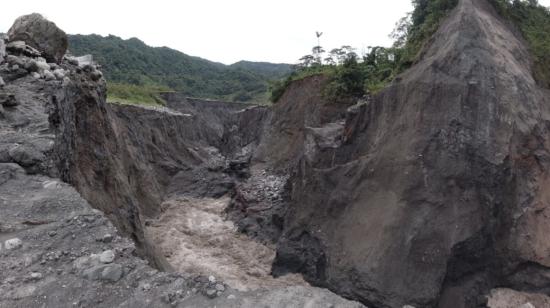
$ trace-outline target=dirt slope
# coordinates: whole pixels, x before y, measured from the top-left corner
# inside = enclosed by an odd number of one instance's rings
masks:
[[[473,307],[484,304],[485,296],[494,285],[537,291],[546,291],[550,245],[547,240],[549,201],[547,192],[549,153],[548,92],[537,87],[532,77],[530,57],[526,45],[485,0],[461,0],[425,48],[420,61],[368,103],[350,110],[342,137],[345,143],[334,151],[323,151],[302,158],[293,179],[291,206],[286,216],[284,233],[279,243],[275,272],[297,271],[305,274],[308,280],[376,307],[400,307],[406,304],[422,307]]]

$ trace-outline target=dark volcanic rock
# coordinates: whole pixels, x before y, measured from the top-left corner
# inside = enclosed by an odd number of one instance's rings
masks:
[[[0,104],[4,107],[13,107],[18,105],[18,103],[15,97],[15,95],[9,93],[1,92],[0,90]]]
[[[44,57],[49,61],[59,63],[65,54],[68,46],[68,41],[67,36],[64,31],[60,29],[52,22],[47,20],[39,14],[33,12],[33,14],[22,16],[17,19],[7,33],[10,42],[22,41],[41,52]]]
[[[418,307],[474,307],[484,304],[484,297],[495,285],[546,293],[549,281],[546,275],[550,263],[547,214],[550,209],[546,186],[550,178],[550,120],[548,90],[539,88],[532,77],[530,57],[523,39],[499,18],[492,6],[485,0],[460,0],[458,6],[442,24],[417,64],[371,101],[351,110],[344,127],[343,145],[337,148],[302,156],[292,179],[292,198],[285,221],[285,231],[279,243],[276,270],[288,269],[305,273],[308,280],[376,307],[401,307],[406,304]],[[536,277],[541,280],[531,285],[528,277]],[[278,119],[287,123],[297,120],[282,118]],[[294,108],[288,105],[276,108]]]

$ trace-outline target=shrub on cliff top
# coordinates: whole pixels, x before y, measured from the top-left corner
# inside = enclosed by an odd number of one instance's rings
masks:
[[[505,18],[513,22],[519,29],[528,43],[533,59],[533,71],[534,77],[543,87],[550,88],[550,10],[542,6],[535,0],[490,0],[500,14]]]
[[[367,93],[374,93],[385,87],[397,75],[413,64],[416,60],[425,43],[437,30],[440,22],[457,4],[459,0],[413,0],[414,10],[398,22],[392,36],[395,40],[394,46],[390,48],[380,47],[372,47],[361,57],[357,56],[352,47],[344,46],[331,50],[326,57],[323,57],[324,51],[321,46],[314,46],[312,55],[307,55],[301,58],[301,62],[297,67],[297,71],[284,80],[271,84],[271,101],[276,102],[282,95],[292,81],[316,74],[327,74],[330,79],[326,86],[324,93],[327,99],[334,102],[343,101],[348,102],[350,97],[359,97]]]

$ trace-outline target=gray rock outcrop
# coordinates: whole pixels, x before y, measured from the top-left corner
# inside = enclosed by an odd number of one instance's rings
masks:
[[[22,16],[18,18],[8,32],[8,35],[10,43],[18,41],[22,41],[41,52],[44,57],[49,61],[60,63],[65,54],[68,46],[68,41],[66,33],[57,27],[53,22],[49,21],[39,14],[33,12],[33,14]]]
[[[301,272],[314,284],[323,285],[340,294],[345,294],[373,307],[393,308],[408,305],[416,307],[478,307],[486,305],[485,296],[496,286],[544,294],[550,284],[550,244],[548,240],[550,204],[546,189],[550,176],[550,107],[548,90],[534,82],[528,47],[516,30],[502,20],[493,6],[487,0],[459,0],[456,8],[445,18],[416,63],[370,101],[346,116],[341,147],[319,150],[310,157],[299,156],[291,182],[291,203],[285,216],[283,236],[279,240],[274,272]],[[267,158],[279,163],[281,153],[303,153],[302,128],[309,115],[298,117],[296,110],[307,107],[314,94],[307,94],[308,88],[291,88],[277,105],[273,143],[266,140]]]
[[[5,39],[4,35],[0,34],[0,65],[3,62],[6,55],[6,46]]]

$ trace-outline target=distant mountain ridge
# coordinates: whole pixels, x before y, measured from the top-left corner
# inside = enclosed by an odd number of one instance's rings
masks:
[[[213,98],[236,101],[263,101],[268,100],[266,94],[271,80],[280,79],[291,72],[291,66],[287,64],[277,64],[262,62],[241,61],[231,65],[227,65],[188,55],[176,50],[166,47],[151,47],[135,37],[125,40],[113,35],[104,36],[94,35],[69,35],[69,50],[75,55],[92,54],[97,62],[102,65],[102,69],[109,82],[139,85],[164,86],[194,97]]]

